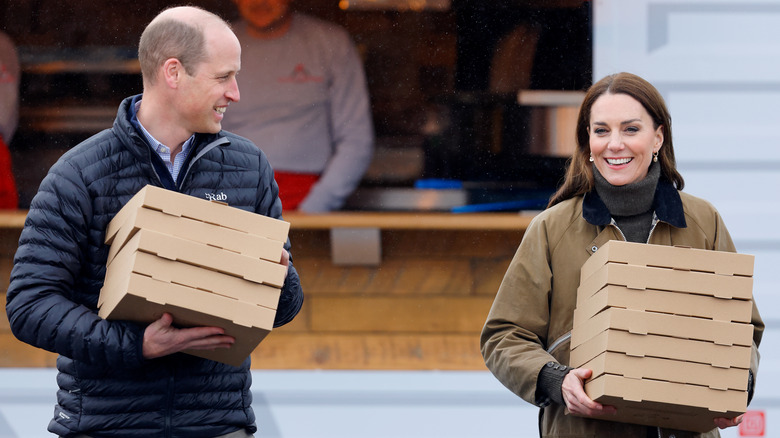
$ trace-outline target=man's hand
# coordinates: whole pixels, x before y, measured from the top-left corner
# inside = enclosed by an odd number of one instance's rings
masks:
[[[280,262],[282,265],[289,268],[290,255],[288,251],[286,249],[282,249],[281,261]]]
[[[143,348],[143,356],[147,359],[152,359],[189,349],[213,350],[219,348],[229,348],[236,340],[232,337],[224,334],[224,329],[217,327],[209,327],[177,328],[172,326],[173,317],[168,313],[164,313],[160,319],[151,323],[144,331]]]
[[[714,421],[715,425],[720,429],[725,429],[729,427],[733,427],[738,425],[743,421],[744,414],[738,416],[734,418],[722,418],[724,417],[715,418]]]
[[[584,381],[591,376],[592,372],[590,369],[577,368],[571,370],[564,378],[562,386],[562,395],[568,409],[572,414],[589,417],[608,415],[614,415],[617,411],[615,407],[601,404],[594,401],[587,396],[584,390]]]

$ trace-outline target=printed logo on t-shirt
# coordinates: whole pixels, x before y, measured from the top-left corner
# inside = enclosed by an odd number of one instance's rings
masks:
[[[277,78],[280,83],[298,83],[317,82],[321,82],[324,80],[322,76],[317,76],[311,75],[302,63],[298,63],[295,67],[289,76]]]

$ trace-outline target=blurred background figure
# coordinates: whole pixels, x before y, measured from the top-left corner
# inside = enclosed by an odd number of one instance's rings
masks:
[[[229,116],[223,122],[224,129],[249,138],[265,153],[274,169],[284,209],[315,213],[339,209],[360,182],[372,159],[374,143],[374,133],[364,69],[355,45],[346,30],[334,24],[291,10],[292,0],[234,0],[243,19],[233,27],[242,47],[242,64],[239,79],[242,100],[231,105]]]
[[[18,195],[14,177],[12,172],[11,155],[8,147],[18,124],[20,67],[15,45],[8,35],[0,31],[0,209],[16,209],[18,205]]]

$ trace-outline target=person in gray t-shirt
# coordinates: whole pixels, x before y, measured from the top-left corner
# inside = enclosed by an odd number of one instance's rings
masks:
[[[223,122],[223,128],[252,140],[267,156],[274,169],[284,209],[308,212],[324,212],[339,209],[358,185],[370,163],[373,154],[374,136],[366,79],[361,60],[355,46],[346,30],[337,25],[303,14],[292,12],[289,0],[233,0],[244,18],[233,27],[242,45],[242,63],[240,75],[241,100],[231,104],[230,111]]]

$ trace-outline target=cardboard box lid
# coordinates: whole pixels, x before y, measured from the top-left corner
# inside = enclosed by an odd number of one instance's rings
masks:
[[[629,421],[634,423],[665,427],[674,427],[678,429],[705,432],[714,428],[713,419],[719,417],[733,418],[745,412],[747,404],[747,391],[716,390],[700,386],[645,379],[634,379],[606,374],[585,383],[585,391],[593,400],[603,404],[615,406],[619,412],[617,417],[601,417],[619,422],[621,413],[635,413],[645,411],[647,416],[656,421],[660,420],[659,412],[669,416],[684,416],[680,421],[672,424],[667,423],[661,424],[653,422],[640,422],[635,419]],[[701,421],[701,417],[705,417],[709,421]],[[690,417],[687,422],[684,417]]]
[[[748,300],[752,299],[753,277],[731,276],[688,271],[611,263],[602,266],[583,282],[579,286],[577,292],[577,306],[582,301],[600,290],[607,285],[614,285],[623,286],[633,289],[652,289],[690,293],[729,299],[739,299]]]
[[[141,251],[157,255],[159,257],[190,264],[235,276],[251,281],[281,288],[286,277],[288,267],[261,259],[253,258],[196,242],[145,229],[137,231],[124,247],[123,251]]]
[[[710,342],[685,339],[654,335],[639,335],[620,330],[610,329],[601,332],[571,350],[570,355],[570,366],[579,367],[605,351],[616,352],[638,357],[656,357],[701,363],[723,368],[731,367],[745,369],[749,369],[751,358],[751,347],[741,346],[728,346],[720,345]]]
[[[580,303],[574,312],[574,326],[578,325],[605,309],[612,307],[624,308],[632,310],[656,312],[684,316],[707,318],[720,321],[731,322],[750,323],[752,315],[752,300],[736,300],[717,298],[709,296],[651,289],[630,289],[624,286],[608,285]]]
[[[581,281],[583,281],[606,263],[617,263],[644,266],[696,271],[727,275],[752,276],[754,271],[754,255],[680,247],[629,242],[613,240],[602,245],[586,262],[581,269]]]
[[[160,211],[147,208],[134,209],[125,222],[117,229],[112,241],[108,256],[109,263],[127,241],[131,237],[140,229],[147,229],[190,240],[253,257],[280,263],[284,242],[275,240],[226,227],[192,219],[182,216],[174,216]]]
[[[171,283],[164,282],[135,273],[130,273],[126,276],[113,278],[104,284],[99,299],[99,316],[105,319],[118,319],[142,322],[152,322],[161,316],[166,306],[173,306],[191,310],[198,314],[197,319],[191,321],[187,320],[181,315],[173,314],[177,323],[183,326],[203,325],[200,314],[217,317],[238,325],[268,329],[272,329],[276,311],[265,307],[254,305],[205,291]],[[133,307],[119,307],[120,302],[129,295],[143,299],[143,303]]]
[[[676,403],[668,403],[645,400],[640,402],[627,400],[615,395],[621,390],[632,392],[645,392],[656,393],[666,391],[672,395],[683,395],[692,385],[683,385],[664,382],[631,379],[607,374],[598,379],[585,384],[585,391],[600,403],[617,407],[617,415],[608,415],[597,417],[603,420],[613,421],[705,433],[715,428],[714,419],[718,417],[733,418],[745,412],[746,407],[722,412],[713,411],[705,407],[690,406]],[[747,393],[734,391],[720,391],[699,386],[699,390],[689,393],[687,398],[699,402],[704,397],[712,397],[725,404],[739,406],[747,405]],[[640,387],[644,382],[650,382],[647,389]],[[625,381],[631,384],[624,388],[620,388]]]
[[[108,266],[106,274],[107,281],[117,276],[126,276],[133,272],[150,277],[160,281],[179,284],[193,288],[207,291],[251,304],[258,305],[272,309],[277,309],[281,289],[259,283],[186,263],[181,263],[158,257],[154,254],[129,249],[121,251]]]
[[[690,384],[708,387],[712,389],[746,391],[749,377],[749,370],[738,368],[720,368],[705,364],[663,358],[630,356],[623,353],[605,351],[579,367],[592,370],[591,380],[605,374],[618,375],[634,379],[646,379],[661,380],[676,383]]]
[[[754,327],[750,324],[734,323],[697,318],[638,311],[618,308],[608,308],[572,329],[571,344],[572,349],[601,332],[608,329],[618,329],[641,335],[650,334],[711,342],[722,345],[738,345],[751,347]]]
[[[209,201],[151,185],[147,185],[131,198],[128,202],[117,214],[108,225],[106,233],[106,243],[110,244],[117,231],[128,219],[134,210],[142,207],[161,211],[167,214],[185,217],[222,226],[284,242],[289,232],[289,223],[284,221],[235,208],[222,203]]]
[[[185,353],[237,366],[243,362],[272,329],[275,314],[274,310],[237,301],[208,292],[159,281],[133,273],[126,276],[113,277],[101,290],[98,315],[105,319],[134,321],[142,323],[149,323],[158,319],[165,312],[171,313],[175,325],[183,327],[206,326],[214,326],[223,328],[226,334],[235,337],[235,342],[230,348],[211,350],[186,350]]]

